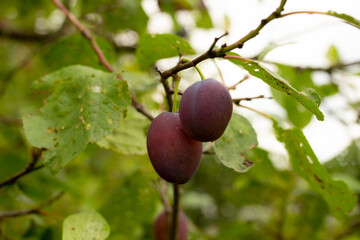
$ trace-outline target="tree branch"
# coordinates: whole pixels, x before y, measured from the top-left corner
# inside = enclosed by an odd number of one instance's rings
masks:
[[[165,211],[167,214],[171,214],[172,210],[172,208],[169,202],[168,198],[166,194],[167,188],[166,183],[163,179],[159,179],[159,181],[158,182],[154,181],[153,183],[155,188],[159,194],[162,202],[164,206]]]
[[[0,36],[16,40],[23,41],[40,42],[45,40],[50,36],[48,35],[39,34],[32,32],[24,31],[22,30],[8,29],[4,27],[4,24],[0,24]]]
[[[251,97],[241,98],[237,98],[233,99],[233,101],[235,104],[239,104],[242,101],[251,101],[255,99],[272,99],[272,97],[266,97],[263,95],[258,95],[260,96]]]
[[[60,1],[61,0],[52,0],[52,1],[57,7],[60,10],[66,15],[69,20],[82,34],[86,39],[90,41],[91,45],[98,57],[100,63],[110,72],[115,72],[114,68],[111,65],[107,60],[102,51],[98,45],[95,39],[91,34],[80,22]],[[151,120],[153,119],[153,117],[151,113],[147,111],[143,105],[138,101],[133,93],[131,93],[132,106],[139,112]],[[117,75],[120,80],[123,80],[121,74]]]
[[[69,29],[69,25],[65,22],[62,26],[61,28],[56,31],[45,34],[39,34],[35,32],[24,30],[16,29],[12,29],[5,27],[5,23],[0,23],[0,37],[3,37],[19,41],[33,42],[48,43],[61,37],[67,33]]]
[[[40,149],[32,148],[31,152],[32,158],[31,162],[21,171],[14,175],[0,182],[0,188],[1,188],[7,185],[15,183],[18,179],[32,172],[40,169],[44,167],[44,165],[42,164],[38,166],[35,166],[36,164],[40,159],[42,155],[43,149]]]
[[[59,10],[61,10],[74,25],[83,35],[83,36],[91,42],[91,44],[97,55],[101,64],[105,66],[110,72],[114,72],[114,70],[110,64],[106,59],[103,53],[98,45],[95,40],[87,29],[84,27],[82,25],[78,19],[58,0],[52,0],[52,2],[56,5]]]
[[[11,117],[0,115],[0,126],[3,125],[20,126],[22,126],[22,120],[17,118]]]
[[[343,239],[347,236],[349,236],[360,229],[360,220],[358,219],[355,220],[342,232],[336,235],[335,234],[334,240],[339,240]]]
[[[273,120],[275,119],[271,116],[265,113],[259,111],[250,107],[242,105],[239,103],[238,102],[238,106],[244,108],[248,109],[249,110],[253,111],[271,120]]]
[[[299,71],[303,71],[307,70],[312,71],[319,71],[326,72],[331,74],[333,71],[357,65],[360,65],[360,60],[356,61],[347,63],[340,63],[332,65],[328,67],[315,67],[297,66],[290,66],[294,68],[295,68]],[[261,60],[261,62],[277,65],[283,65],[283,63],[276,62],[265,60]],[[257,61],[257,57],[256,56],[254,57],[248,58],[251,60]],[[226,58],[230,57],[230,55],[227,55]]]
[[[215,50],[213,49],[220,38],[227,34],[225,34],[220,37],[215,38],[208,51],[199,56],[191,61],[184,63],[179,62],[177,65],[172,68],[161,73],[161,78],[166,79],[175,74],[181,71],[195,66],[206,59],[220,57],[225,57],[226,53],[234,49],[238,48],[242,48],[246,42],[253,38],[257,36],[262,29],[270,22],[275,19],[281,17],[281,13],[284,9],[285,3],[286,5],[287,0],[281,0],[279,7],[271,14],[267,18],[263,19],[257,28],[251,31],[246,35],[237,41],[230,45],[223,44],[220,48]]]
[[[64,192],[62,191],[47,201],[34,208],[21,210],[7,211],[0,212],[0,220],[4,218],[18,217],[21,216],[32,214],[41,214],[41,209],[45,207],[46,206],[50,205],[61,198],[64,194]]]

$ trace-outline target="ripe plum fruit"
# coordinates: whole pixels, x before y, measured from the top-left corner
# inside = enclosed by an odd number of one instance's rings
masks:
[[[221,137],[225,130],[231,118],[233,108],[232,99],[228,91],[224,86],[224,85],[214,79],[209,78],[195,83],[186,89],[180,101],[179,110],[179,115],[182,126],[185,132],[193,139],[204,142],[213,141]]]
[[[165,211],[159,215],[155,221],[153,228],[154,238],[156,240],[169,240],[170,238],[169,234],[170,228],[169,219],[170,221],[170,216],[168,217]],[[185,215],[183,211],[179,211],[178,217],[177,236],[176,240],[185,240],[187,239],[188,231],[187,220]]]
[[[197,170],[198,169],[202,153],[202,143],[191,138],[185,133],[181,125],[178,113],[163,112],[154,119],[149,128],[147,136],[147,149],[150,160],[154,168],[158,175],[168,182],[180,184],[184,183],[190,180]]]

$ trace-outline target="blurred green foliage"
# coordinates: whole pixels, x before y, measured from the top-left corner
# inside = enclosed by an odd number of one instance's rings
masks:
[[[51,175],[45,167],[20,177],[16,182],[0,187],[0,239],[49,240],[62,239],[62,228],[64,220],[73,214],[95,210],[106,220],[111,229],[109,239],[119,240],[126,239],[152,239],[152,226],[154,218],[164,208],[158,191],[161,185],[149,161],[144,144],[149,120],[128,108],[128,118],[119,121],[119,127],[97,144],[94,139],[83,139],[87,146],[76,158],[56,175]],[[191,181],[182,187],[181,206],[189,220],[189,239],[203,240],[220,239],[226,240],[241,239],[252,239],[271,240],[284,239],[301,240],[305,239],[320,240],[329,239],[360,240],[360,213],[359,204],[342,222],[335,219],[323,196],[299,176],[301,171],[293,166],[285,168],[277,166],[278,159],[285,156],[276,155],[260,148],[246,149],[238,159],[252,161],[255,165],[243,174],[224,166],[214,153],[214,147],[210,144],[204,144],[205,151],[199,170]],[[36,115],[52,95],[48,92],[35,93],[28,90],[34,81],[52,72],[71,65],[79,64],[91,67],[91,71],[107,71],[99,62],[89,42],[82,36],[49,0],[6,0],[0,2],[0,183],[24,170],[32,160],[31,145],[25,135],[22,123],[23,117]],[[128,83],[129,89],[146,108],[155,115],[167,109],[163,91],[159,86],[159,77],[155,71],[149,68],[159,59],[178,55],[180,49],[185,54],[194,54],[192,46],[187,44],[191,30],[180,22],[177,15],[185,11],[194,21],[194,28],[213,29],[214,23],[203,0],[156,0],[157,11],[170,16],[174,26],[169,36],[173,48],[152,52],[154,46],[160,43],[138,42],[149,37],[147,27],[151,17],[144,8],[143,2],[136,0],[80,0],[76,1],[64,0],[63,2],[93,35],[105,56]],[[280,76],[299,92],[312,87],[325,102],[333,96],[342,97],[342,75],[352,73],[346,68],[328,70],[311,68],[304,69],[284,64],[275,64]],[[358,138],[352,142],[347,149],[322,166],[320,171],[329,171],[327,177],[344,181],[359,197],[360,193],[360,143]],[[288,115],[279,122],[288,123],[298,128],[305,128],[314,117],[301,104],[284,94],[273,91],[273,96]],[[330,66],[343,64],[340,55],[335,46],[330,46],[327,56]],[[42,205],[41,212],[14,217],[1,217],[5,212],[32,209]],[[355,116],[360,116],[359,103],[348,100],[348,110]],[[319,72],[327,76],[326,83],[316,84],[313,75]],[[166,184],[165,195],[172,200],[171,186]],[[138,43],[149,55],[136,54]],[[53,202],[47,202],[63,191],[63,197]],[[358,26],[356,19],[343,15],[348,21]],[[80,86],[85,87],[90,83],[81,77]],[[292,151],[292,161],[302,155]],[[356,118],[353,123],[344,123],[352,126],[358,124]],[[40,129],[32,127],[28,131],[35,132]],[[67,87],[63,92],[64,96],[70,91]],[[358,67],[351,72],[359,73]],[[305,159],[311,162],[316,158]],[[56,83],[55,88],[62,84]]]

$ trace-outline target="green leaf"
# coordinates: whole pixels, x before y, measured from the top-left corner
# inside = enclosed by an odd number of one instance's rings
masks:
[[[99,140],[111,133],[113,129],[119,126],[119,121],[126,113],[126,109],[131,100],[129,94],[127,83],[119,80],[115,74],[107,73],[87,67],[79,65],[74,65],[60,70],[47,75],[33,84],[33,89],[40,91],[52,91],[53,93],[46,100],[46,104],[39,111],[38,115],[31,115],[24,118],[24,128],[26,137],[33,146],[40,148],[47,148],[43,155],[45,165],[52,173],[56,173],[64,166],[71,161],[86,147],[89,142],[94,142]]]
[[[360,179],[360,138],[353,140],[353,142],[344,150],[337,156],[332,159],[324,164],[325,166],[330,172],[335,173],[342,173]]]
[[[242,67],[246,70],[252,75],[262,80],[270,86],[275,89],[282,92],[287,94],[295,99],[307,109],[314,114],[315,114],[318,120],[324,120],[324,115],[319,109],[316,103],[310,98],[297,90],[288,83],[282,77],[261,65],[261,64],[251,60],[241,61],[243,60],[237,60],[231,59],[230,61]],[[236,55],[232,53],[231,55]]]
[[[121,29],[126,30],[130,29],[135,31],[140,34],[146,31],[148,19],[148,17],[145,12],[141,5],[141,1],[127,0],[116,1],[110,0],[101,0],[93,1],[84,0],[78,1],[81,5],[83,13],[89,14],[90,13],[95,13],[96,16],[101,16],[102,21],[101,22],[97,27],[102,30],[105,29],[111,32],[115,32]]]
[[[124,239],[137,239],[138,233],[144,230],[144,224],[153,222],[153,218],[156,211],[156,207],[159,203],[159,196],[153,185],[154,177],[147,172],[141,171],[134,172],[135,173],[125,177],[112,192],[111,196],[107,200],[100,211],[110,224],[113,234],[119,235],[125,237]],[[119,237],[118,239],[123,239]]]
[[[248,170],[253,164],[244,157],[245,152],[253,148],[258,144],[257,140],[257,136],[255,131],[250,123],[247,119],[242,116],[235,114],[234,113],[222,137],[215,141],[214,149],[217,156],[220,160],[225,166],[233,169],[239,172],[244,172]]]
[[[335,46],[333,45],[331,45],[328,50],[326,56],[329,61],[331,65],[335,65],[340,63],[341,61],[339,54]]]
[[[148,74],[141,72],[133,72],[127,71],[121,73],[124,80],[128,81],[129,88],[131,92],[138,93],[143,93],[148,92],[154,89],[158,86],[159,82],[150,77],[149,74]]]
[[[347,216],[355,207],[357,200],[356,196],[343,181],[336,181],[332,179],[331,175],[327,172],[325,168],[318,160],[307,140],[300,129],[296,128],[285,130],[278,126],[278,123],[274,122],[274,128],[277,133],[278,140],[284,143],[289,155],[289,156],[293,169],[297,175],[306,180],[310,186],[320,194],[328,204],[330,210],[335,217],[340,220],[345,220]]]
[[[152,66],[156,61],[160,59],[167,58],[179,55],[180,52],[184,55],[189,54],[193,54],[195,53],[191,46],[182,38],[178,36],[170,34],[146,34],[141,37],[139,41],[138,46],[136,53],[136,57],[139,65],[142,69],[146,69]]]
[[[338,13],[333,11],[329,11],[325,13],[325,14],[339,18],[343,20],[347,23],[355,27],[360,28],[360,20],[356,19],[353,17],[343,13]]]
[[[107,70],[99,61],[98,57],[94,51],[92,47],[90,42],[85,38],[81,34],[77,33],[61,39],[57,41],[53,44],[46,48],[42,56],[45,63],[48,68],[52,71],[54,71],[60,68],[75,64],[79,64],[88,66],[100,69]],[[112,62],[115,58],[114,53],[113,55],[114,50],[113,46],[105,39],[101,38],[96,38],[96,41],[108,61]]]
[[[288,118],[292,124],[297,127],[302,128],[306,126],[310,122],[313,115],[311,112],[307,111],[305,107],[300,104],[296,99],[290,98],[282,92],[278,91],[271,87],[271,91],[275,100],[286,110]],[[313,87],[315,86],[312,80],[312,72],[307,70],[303,71],[299,71],[295,68],[287,65],[277,64],[278,72],[280,76],[288,80],[291,85],[298,90],[301,90],[308,87]]]
[[[145,32],[147,27],[148,17],[143,9],[141,5],[141,1],[127,0],[121,0],[123,1],[118,1],[118,5],[110,10],[105,11],[101,14],[104,19],[104,26],[110,30],[110,31],[114,32],[120,29],[130,29],[135,30],[139,35]]]
[[[312,88],[308,88],[303,91],[303,94],[307,96],[309,98],[318,106],[320,106],[321,102],[321,98],[319,94],[313,89]]]
[[[272,44],[274,43],[267,45],[259,54],[257,59],[260,61],[263,60],[268,53],[277,48],[285,45],[291,44],[293,43],[277,44]]]
[[[195,16],[196,24],[198,28],[210,29],[214,27],[213,24],[211,17],[209,13],[206,9],[202,9],[196,12],[195,11]]]
[[[96,211],[92,210],[93,211],[89,211],[71,215],[64,220],[63,227],[63,235],[62,240],[74,240],[83,239],[104,240],[109,236],[110,232],[110,226],[102,216]]]
[[[127,118],[120,120],[120,126],[114,130],[111,134],[107,136],[103,139],[97,142],[98,145],[103,148],[127,155],[147,155],[146,140],[146,130],[150,124],[149,120],[141,117],[138,113],[131,114],[133,115],[128,114]]]
[[[310,239],[315,240],[320,238],[315,237],[317,232],[322,228],[326,218],[329,213],[328,208],[326,202],[322,199],[320,195],[312,191],[308,190],[304,192],[300,191],[294,195],[292,198],[291,204],[295,206],[302,206],[301,211],[289,211],[286,217],[286,219],[283,230],[284,229],[291,234],[285,235],[290,239],[299,239],[298,236],[300,235],[302,239]]]

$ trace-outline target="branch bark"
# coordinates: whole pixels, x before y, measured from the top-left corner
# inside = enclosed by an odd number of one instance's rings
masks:
[[[272,99],[272,97],[265,97],[264,95],[261,95],[253,97],[237,98],[234,98],[233,101],[235,104],[239,104],[242,101],[251,101],[255,99]]]
[[[14,117],[12,117],[0,115],[0,126],[3,125],[18,126],[22,126],[22,120]]]
[[[224,57],[226,53],[231,51],[237,48],[242,48],[246,42],[253,38],[257,36],[260,32],[267,24],[273,20],[281,17],[281,13],[284,9],[285,3],[286,5],[287,0],[281,0],[279,7],[272,13],[266,18],[261,21],[257,28],[251,31],[246,35],[237,41],[229,45],[224,44],[219,49],[214,50],[214,48],[219,39],[225,35],[220,36],[219,38],[215,38],[208,51],[199,56],[191,61],[184,63],[179,62],[177,65],[172,68],[161,73],[162,82],[163,80],[168,78],[174,74],[176,74],[181,71],[195,66],[201,62],[207,59],[211,58]]]
[[[42,155],[42,149],[38,149],[34,148],[31,151],[32,159],[30,163],[21,171],[14,175],[0,182],[0,188],[1,188],[7,185],[15,183],[18,179],[32,172],[40,169],[44,167],[44,165],[42,164],[38,166],[36,166],[37,163],[40,159]]]
[[[33,32],[30,32],[22,30],[8,29],[1,24],[0,25],[0,36],[12,39],[21,41],[40,42],[46,40],[49,36],[49,34],[47,35],[38,34]]]
[[[50,205],[59,199],[64,195],[64,192],[62,191],[47,201],[34,208],[21,210],[7,211],[0,212],[0,220],[4,218],[9,218],[22,216],[32,214],[41,214],[41,210],[46,206]]]

